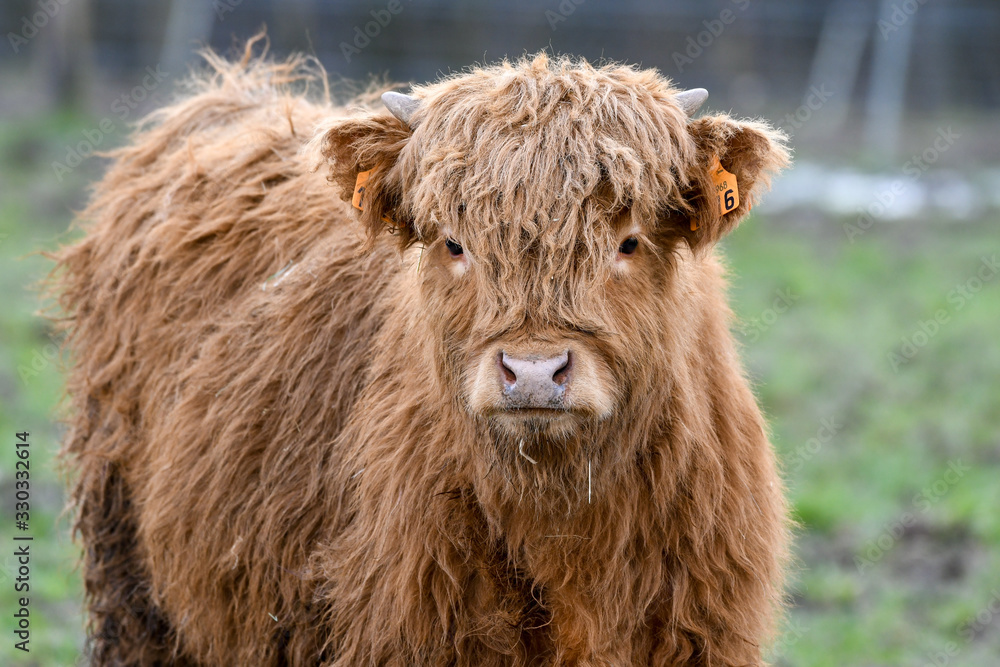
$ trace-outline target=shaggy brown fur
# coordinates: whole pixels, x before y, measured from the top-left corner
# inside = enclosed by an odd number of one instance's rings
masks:
[[[74,411],[64,453],[78,475],[72,496],[83,541],[94,665],[758,665],[780,603],[787,534],[786,510],[765,426],[736,358],[715,242],[736,224],[787,157],[780,135],[764,125],[718,115],[689,120],[673,100],[677,91],[655,71],[544,57],[475,69],[414,90],[423,103],[408,127],[383,110],[348,112],[305,90],[326,82],[299,58],[281,65],[250,58],[233,65],[210,55],[211,70],[185,98],[155,114],[116,157],[84,215],[86,237],[61,251],[56,279],[74,362],[69,382]],[[497,347],[570,346],[581,360],[576,404],[560,417],[497,412],[481,372]],[[713,155],[739,179],[743,203],[722,217],[707,174]],[[373,170],[363,214],[346,205],[359,170]],[[616,249],[629,234],[642,241],[634,256],[620,257]],[[445,249],[445,234],[462,243],[466,254],[458,261]]]

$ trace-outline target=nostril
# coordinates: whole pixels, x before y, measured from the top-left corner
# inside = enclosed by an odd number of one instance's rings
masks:
[[[497,362],[499,366],[505,385],[513,385],[517,379],[516,373],[507,365],[507,355],[501,351],[498,355]]]
[[[496,359],[497,373],[500,378],[504,395],[516,407],[535,407],[542,408],[555,406],[561,402],[571,380],[573,361],[568,350],[554,356],[532,353],[522,356],[515,356],[501,351]]]
[[[554,383],[560,386],[565,386],[569,380],[572,367],[572,355],[568,350],[566,353],[566,360],[564,364],[556,370],[552,377]]]

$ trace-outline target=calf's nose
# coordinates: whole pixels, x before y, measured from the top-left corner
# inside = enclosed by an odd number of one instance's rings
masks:
[[[498,361],[504,393],[512,408],[561,408],[566,390],[571,380],[572,359],[568,350],[556,356],[535,355],[515,356],[501,351]]]

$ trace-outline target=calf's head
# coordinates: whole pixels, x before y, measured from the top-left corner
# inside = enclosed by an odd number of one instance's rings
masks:
[[[415,90],[410,97],[391,92],[383,97],[391,113],[371,113],[332,121],[320,140],[334,180],[347,198],[353,194],[359,172],[370,171],[361,218],[371,245],[382,231],[394,233],[414,266],[414,307],[428,314],[425,334],[436,358],[432,372],[472,418],[509,437],[567,438],[586,424],[636,417],[682,362],[685,347],[697,341],[699,276],[714,244],[743,217],[771,174],[788,160],[780,134],[760,123],[735,121],[726,115],[691,118],[707,93],[699,90],[681,92],[654,71],[613,65],[595,68],[584,62],[542,56],[473,70]],[[739,181],[740,206],[723,215],[709,173],[716,158]]]

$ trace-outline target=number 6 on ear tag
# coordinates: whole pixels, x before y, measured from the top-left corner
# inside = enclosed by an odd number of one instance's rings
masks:
[[[719,160],[718,156],[715,156],[713,164],[710,169],[714,188],[719,200],[721,213],[726,214],[734,210],[739,206],[740,202],[738,187],[736,179],[734,175],[723,168]]]
[[[353,207],[362,211],[365,209],[365,202],[364,198],[368,180],[373,170],[358,172],[352,202]],[[390,225],[394,227],[395,223],[387,216],[383,215],[382,220]]]
[[[359,172],[357,176],[352,203],[353,207],[359,210],[364,210],[364,195],[367,183],[371,174],[371,170]]]

